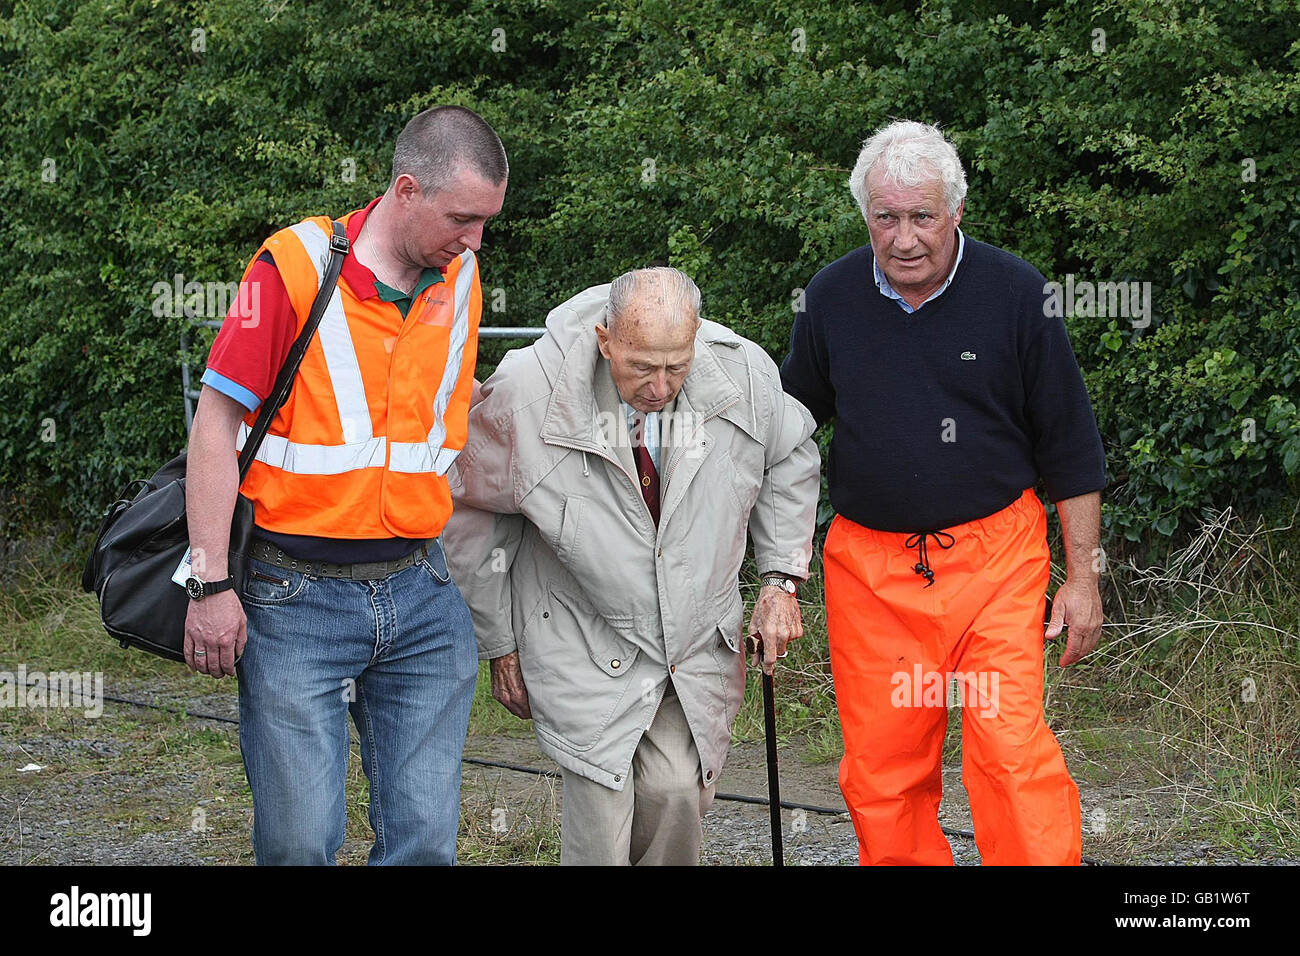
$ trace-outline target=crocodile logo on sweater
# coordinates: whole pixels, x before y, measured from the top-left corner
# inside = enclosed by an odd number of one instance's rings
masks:
[[[976,361],[976,353],[969,351],[965,351],[960,356],[961,360],[966,361]]]

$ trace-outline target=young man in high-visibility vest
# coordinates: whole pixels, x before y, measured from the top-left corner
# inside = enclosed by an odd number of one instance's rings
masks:
[[[350,242],[338,284],[302,362],[289,399],[278,413],[241,489],[236,457],[308,313],[329,256],[330,218],[315,217],[273,234],[257,252],[211,352],[190,438],[186,507],[196,577],[186,624],[185,660],[198,673],[239,676],[241,751],[254,802],[253,846],[259,864],[330,864],[344,839],[349,711],[359,731],[363,768],[369,780],[373,864],[454,863],[459,816],[460,762],[477,667],[474,628],[438,541],[452,508],[445,472],[465,443],[481,307],[477,260],[484,224],[502,209],[508,173],[505,151],[491,126],[467,108],[441,106],[415,116],[397,139],[390,185],[381,197],[342,218]],[[237,492],[255,503],[257,535],[244,582],[227,577],[229,527]]]
[[[1081,856],[1080,797],[1043,714],[1044,609],[1050,566],[1044,509],[1032,487],[1041,479],[1058,510],[1065,538],[1067,578],[1055,594],[1049,638],[1070,627],[1061,666],[1070,665],[1094,649],[1103,623],[1098,580],[1099,501],[1105,481],[1103,450],[1091,406],[1062,321],[1041,274],[1025,261],[960,233],[966,182],[956,151],[936,128],[901,121],[880,130],[865,143],[849,181],[872,240],[823,269],[808,285],[782,372],[783,385],[822,422],[836,420],[827,473],[836,515],[825,541],[825,586],[831,663],[845,746],[839,780],[857,832],[863,864],[952,864],[952,854],[937,822],[949,684],[956,684],[961,700],[963,773],[982,861],[991,864],[1078,864]]]

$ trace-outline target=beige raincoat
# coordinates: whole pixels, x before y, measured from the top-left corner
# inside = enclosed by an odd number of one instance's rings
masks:
[[[716,782],[728,752],[731,725],[743,699],[742,600],[737,583],[749,529],[759,569],[806,577],[817,506],[820,464],[810,413],[782,390],[777,367],[760,347],[711,321],[700,324],[692,366],[677,397],[661,414],[661,519],[657,530],[641,494],[627,429],[608,363],[599,353],[593,326],[603,323],[609,285],[584,291],[550,312],[544,337],[530,347],[510,352],[483,387],[483,400],[471,410],[468,442],[449,474],[456,509],[443,537],[453,574],[473,613],[482,658],[497,658],[517,649],[540,745],[561,767],[621,790],[638,743],[672,679],[699,753],[702,781]]]

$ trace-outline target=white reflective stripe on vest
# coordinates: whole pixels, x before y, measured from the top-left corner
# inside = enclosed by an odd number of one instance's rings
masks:
[[[282,436],[267,434],[254,459],[273,467],[297,474],[333,475],[358,469],[385,466],[386,438],[373,437],[361,442],[338,445],[318,445],[292,442]],[[247,423],[241,422],[236,443],[237,450],[242,450],[251,431]]]
[[[413,473],[433,472],[440,475],[445,474],[460,453],[461,449],[439,449],[435,454],[426,442],[404,443],[392,442],[389,469],[394,472]]]
[[[323,350],[345,442],[351,445],[365,443],[373,438],[373,428],[364,389],[361,371],[342,304],[340,293],[336,286],[323,314],[317,333]],[[329,237],[316,223],[302,222],[289,228],[303,244],[316,270],[318,287],[323,278],[325,266],[330,258]]]
[[[455,313],[449,336],[447,358],[441,381],[433,402],[433,424],[425,442],[392,443],[389,466],[390,471],[411,473],[432,471],[444,475],[459,454],[460,449],[446,449],[442,447],[446,437],[445,412],[459,379],[469,328],[469,302],[476,271],[476,260],[473,252],[466,250],[460,256],[461,266],[456,278],[454,293]]]

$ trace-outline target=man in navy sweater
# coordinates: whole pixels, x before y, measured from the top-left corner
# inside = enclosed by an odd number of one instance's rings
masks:
[[[1061,667],[1078,661],[1096,646],[1103,622],[1098,582],[1100,492],[1106,483],[1102,445],[1087,394],[1061,319],[1049,314],[1044,276],[1018,257],[960,233],[966,184],[958,154],[935,127],[899,121],[876,132],[864,145],[849,181],[872,240],[819,271],[806,290],[782,372],[783,385],[822,422],[836,420],[828,463],[829,494],[837,514],[824,543],[826,602],[832,667],[845,744],[839,780],[858,835],[862,864],[952,864],[952,854],[938,824],[942,750],[950,692],[963,709],[963,772],[982,860],[989,864],[1078,864],[1081,854],[1080,797],[1042,712],[1043,641],[1069,629]],[[1043,624],[1050,565],[1045,512],[1033,488],[1040,479],[1059,512],[1068,576],[1056,593],[1045,636]]]

